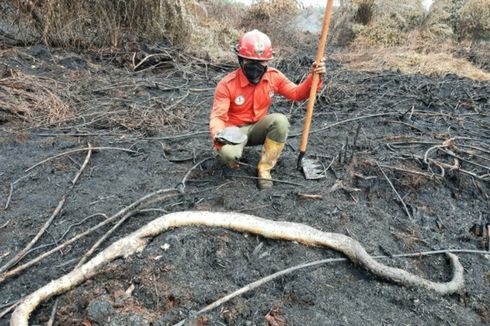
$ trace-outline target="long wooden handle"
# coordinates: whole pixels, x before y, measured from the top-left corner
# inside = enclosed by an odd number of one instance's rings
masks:
[[[310,128],[313,111],[314,104],[316,99],[317,89],[319,81],[319,75],[315,73],[313,76],[306,112],[306,116],[302,135],[300,149],[300,153],[304,154],[306,150]],[[316,56],[316,63],[318,64],[322,59],[324,55],[324,51],[327,39],[329,29],[330,21],[333,5],[334,0],[327,0],[327,5],[324,13],[323,22],[319,44]]]

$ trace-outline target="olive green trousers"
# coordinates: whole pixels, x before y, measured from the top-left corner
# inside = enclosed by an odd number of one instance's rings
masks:
[[[223,145],[216,153],[219,158],[226,164],[229,166],[234,166],[241,157],[245,146],[253,146],[262,145],[267,137],[279,143],[285,143],[289,132],[289,123],[287,118],[285,115],[278,113],[273,113],[268,115],[256,123],[240,126],[240,130],[247,135],[247,140],[242,143],[234,145]]]

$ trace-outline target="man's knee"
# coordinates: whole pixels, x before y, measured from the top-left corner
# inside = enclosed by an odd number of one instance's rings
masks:
[[[267,137],[275,141],[282,143],[286,142],[289,131],[290,124],[287,118],[284,114],[274,113],[270,115],[272,119],[272,123],[269,130]]]

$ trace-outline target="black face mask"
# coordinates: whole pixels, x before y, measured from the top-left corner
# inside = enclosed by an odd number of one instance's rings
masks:
[[[249,81],[251,83],[255,85],[259,83],[262,77],[265,73],[267,69],[267,66],[262,65],[260,62],[256,61],[251,61],[246,63],[242,64],[242,69],[246,77]]]

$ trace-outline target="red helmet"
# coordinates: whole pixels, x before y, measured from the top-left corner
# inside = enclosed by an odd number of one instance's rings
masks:
[[[273,58],[273,52],[270,39],[267,35],[255,29],[251,31],[244,34],[235,48],[235,51],[239,57],[255,60],[269,60]]]

